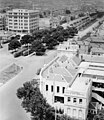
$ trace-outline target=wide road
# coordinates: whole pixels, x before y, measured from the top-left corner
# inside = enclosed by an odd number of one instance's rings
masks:
[[[6,64],[7,65],[15,62],[17,64],[23,67],[23,70],[16,76],[4,85],[1,87],[0,88],[0,120],[30,120],[30,117],[21,106],[21,100],[18,99],[16,95],[17,89],[22,86],[22,85],[24,82],[32,80],[35,76],[37,74],[35,74],[38,68],[42,67],[44,64],[45,63],[46,63],[53,59],[55,51],[54,53],[53,51],[48,53],[48,55],[41,57],[37,56],[36,58],[36,56],[28,57],[22,57],[14,59],[11,55],[10,58],[10,59],[7,59],[7,63],[6,60],[3,60],[4,59],[7,57],[8,58],[9,56],[6,54],[3,55],[3,50],[1,50],[0,59],[1,60],[3,61],[0,63],[2,67],[5,67],[4,65],[5,62]],[[9,60],[10,60],[9,62],[8,60]],[[2,65],[3,62],[3,66]]]

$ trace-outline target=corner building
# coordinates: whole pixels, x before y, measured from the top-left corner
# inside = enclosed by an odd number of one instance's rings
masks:
[[[68,55],[63,54],[65,55],[60,55],[58,56],[48,64],[43,67],[40,74],[40,90],[43,95],[46,99],[48,103],[54,107],[56,111],[56,114],[66,114],[71,117],[77,119],[82,120],[86,120],[87,117],[89,104],[91,100],[92,81],[92,80],[88,78],[84,78],[78,73],[79,69],[77,69],[81,61],[78,57],[72,54]]]
[[[29,33],[31,32],[39,29],[39,12],[38,10],[34,10],[20,9],[13,9],[8,11],[7,12],[7,27],[8,31],[18,32],[22,32]]]

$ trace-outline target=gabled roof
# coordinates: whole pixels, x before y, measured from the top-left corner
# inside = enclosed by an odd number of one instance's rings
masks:
[[[54,74],[59,74],[63,76],[65,75],[66,76],[70,76],[70,74],[64,69],[66,68],[60,67],[55,68],[54,66],[53,70]]]
[[[64,55],[58,60],[63,63],[64,62],[68,59],[68,57]]]
[[[72,59],[77,66],[80,64],[81,60],[81,59],[76,56],[75,55]]]
[[[63,76],[67,83],[71,83],[73,79],[72,78],[71,76]]]
[[[77,73],[77,69],[68,69],[67,67],[67,69],[72,76],[73,76]]]

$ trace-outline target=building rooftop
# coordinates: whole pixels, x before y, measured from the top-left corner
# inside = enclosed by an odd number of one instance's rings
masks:
[[[47,65],[45,66],[41,72],[42,73],[41,76],[47,80],[51,80],[49,79],[59,81],[63,82],[62,81],[62,79],[65,83],[66,82],[70,84],[73,80],[72,78],[76,75],[77,71],[78,70],[74,67],[77,66],[79,64],[80,60],[76,57],[72,57],[72,54],[71,56],[69,55],[61,55],[61,56],[57,58],[53,61],[52,61]],[[59,78],[60,76],[60,80]]]
[[[97,53],[103,53],[104,55],[104,49],[100,48],[93,47],[91,50],[92,52]]]
[[[82,73],[88,75],[102,76],[104,76],[104,64],[100,63],[96,63],[86,62],[82,62],[79,66],[79,71],[77,72]]]
[[[87,62],[99,63],[103,63],[104,65],[104,56],[99,56],[98,58],[98,55],[83,55],[83,59]]]
[[[87,93],[90,86],[91,86],[91,81],[92,83],[91,79],[84,77],[76,77],[73,83],[69,88],[68,86],[68,91],[72,91],[72,94],[70,94],[74,96],[80,96],[78,95],[85,97],[86,97],[87,94],[85,93]],[[76,95],[73,94],[74,93],[76,93]]]
[[[17,9],[8,10],[7,12],[39,12],[39,10],[33,10],[23,9],[19,9],[15,8]]]
[[[91,43],[104,43],[104,41],[102,37],[91,37]]]
[[[63,26],[65,30],[67,27],[68,26],[69,26],[74,23],[76,23],[76,22],[81,20],[87,17],[88,16],[83,16],[85,17],[81,17],[72,21],[68,22],[70,23],[65,23],[60,26]]]

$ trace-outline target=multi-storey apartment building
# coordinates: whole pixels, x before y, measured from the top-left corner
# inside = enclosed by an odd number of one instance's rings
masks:
[[[39,26],[39,19],[38,12],[39,14],[38,10],[34,10],[20,9],[14,9],[7,11],[7,27],[8,31],[21,32],[25,32],[29,33],[33,31],[38,30]]]
[[[4,30],[6,25],[6,23],[5,16],[7,15],[0,13],[0,30]]]

